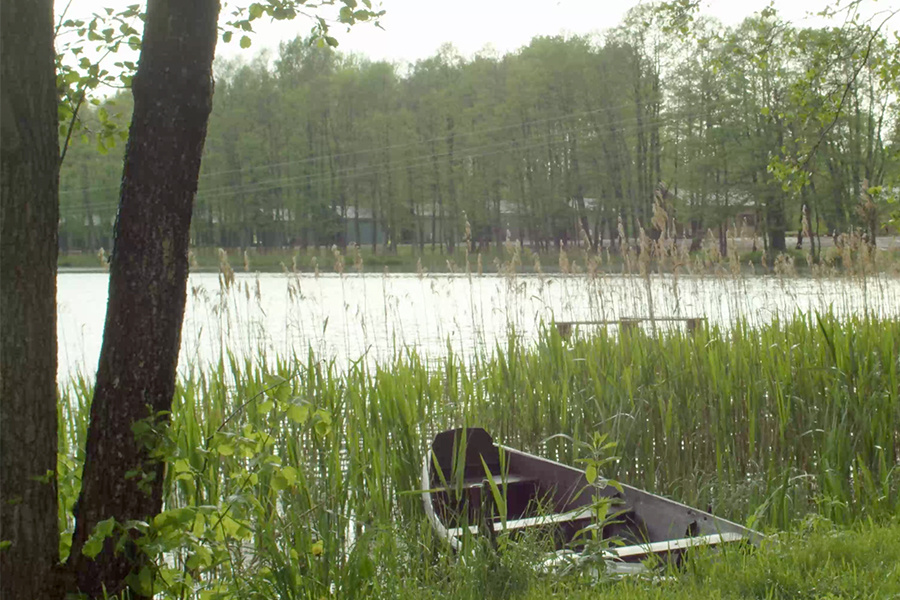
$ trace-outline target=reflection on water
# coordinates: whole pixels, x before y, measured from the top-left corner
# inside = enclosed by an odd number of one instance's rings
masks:
[[[629,276],[521,276],[516,277],[448,275],[334,275],[238,274],[230,290],[222,290],[216,273],[193,274],[189,282],[187,312],[182,336],[181,367],[202,365],[215,360],[227,349],[236,355],[305,356],[311,347],[319,358],[334,359],[340,366],[361,358],[372,362],[383,361],[407,349],[414,349],[422,356],[434,360],[452,351],[465,358],[488,352],[513,332],[527,340],[534,339],[542,324],[557,320],[609,320],[631,317],[707,317],[711,324],[728,325],[741,316],[755,324],[798,311],[831,310],[839,314],[871,312],[883,316],[900,316],[900,280],[895,278],[823,279],[773,277],[726,278],[653,276],[649,279]],[[60,382],[79,370],[92,375],[98,360],[106,307],[108,276],[104,273],[61,272],[58,277],[58,317]]]

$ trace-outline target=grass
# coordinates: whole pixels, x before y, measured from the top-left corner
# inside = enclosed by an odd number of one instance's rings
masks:
[[[179,382],[169,429],[158,428],[158,443],[167,460],[165,517],[150,525],[160,576],[171,596],[273,598],[376,597],[449,595],[453,597],[575,595],[593,590],[583,582],[540,579],[533,569],[537,548],[518,545],[497,559],[486,553],[466,563],[454,558],[424,523],[416,490],[426,441],[437,431],[462,424],[485,426],[499,441],[573,464],[579,455],[559,433],[583,442],[599,431],[617,442],[617,460],[606,475],[771,532],[797,530],[812,516],[849,529],[832,534],[846,544],[832,547],[828,535],[815,531],[808,540],[793,538],[749,557],[707,562],[671,582],[604,584],[603,593],[650,597],[707,593],[724,597],[819,597],[805,577],[822,577],[839,598],[855,583],[861,591],[893,589],[897,575],[886,566],[874,580],[866,571],[877,558],[876,539],[898,532],[896,523],[883,530],[858,523],[886,523],[900,511],[900,321],[800,314],[753,329],[740,321],[729,331],[712,328],[694,332],[599,332],[567,341],[548,328],[534,347],[510,337],[507,345],[467,363],[450,353],[439,365],[425,364],[412,350],[374,368],[358,362],[343,372],[312,354],[274,361],[223,356],[217,366],[194,371]],[[88,417],[90,382],[78,380],[63,390],[60,475],[61,523],[70,532],[80,456]],[[863,543],[861,558],[854,559],[853,545]],[[805,575],[787,566],[805,564]],[[808,560],[810,546],[821,561]]]
[[[877,599],[896,598],[900,591],[900,528],[896,523],[881,527],[866,523],[843,530],[826,523],[816,526],[813,530],[782,534],[766,541],[760,549],[752,553],[730,552],[724,556],[707,554],[693,557],[686,570],[660,580],[633,579],[592,585],[582,580],[558,581],[547,580],[536,582],[524,597],[533,599],[552,597],[599,600],[613,598],[685,600],[700,598],[745,599],[817,599],[840,598]]]

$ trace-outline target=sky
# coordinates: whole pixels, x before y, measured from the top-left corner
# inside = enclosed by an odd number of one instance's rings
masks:
[[[534,36],[545,35],[598,33],[618,25],[627,11],[645,0],[455,0],[451,3],[431,0],[382,0],[381,7],[386,13],[381,20],[382,30],[364,23],[349,30],[340,24],[333,25],[331,34],[340,41],[340,50],[364,55],[372,59],[403,63],[433,56],[444,43],[451,43],[462,55],[467,57],[488,49],[501,55],[527,45]],[[277,51],[278,43],[308,33],[312,23],[309,19],[301,17],[294,21],[275,23],[258,22],[251,50],[241,50],[235,39],[230,44],[218,43],[217,56],[230,58],[253,55],[261,48]],[[737,24],[746,17],[768,6],[770,0],[702,0],[700,12],[714,17],[728,25]],[[780,14],[798,25],[821,25],[823,20],[807,16],[832,3],[822,0],[782,0],[776,3]],[[139,0],[56,0],[57,16],[69,4],[67,18],[84,18],[106,7],[122,8]],[[866,15],[900,8],[900,0],[863,0],[861,12]],[[237,4],[247,5],[252,0],[243,0]]]

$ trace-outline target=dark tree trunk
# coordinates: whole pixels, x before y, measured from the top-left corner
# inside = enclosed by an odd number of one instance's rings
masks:
[[[92,252],[99,250],[97,243],[96,230],[94,219],[94,213],[91,202],[90,187],[90,180],[88,175],[87,166],[83,164],[82,169],[82,179],[84,187],[82,198],[87,228],[87,234],[86,249]]]
[[[0,596],[6,600],[53,597],[51,571],[58,562],[59,534],[57,520],[56,464],[57,460],[57,407],[56,270],[58,247],[58,186],[59,154],[52,0],[15,0],[4,3],[0,31],[0,127],[2,142],[0,149],[0,234],[2,241],[0,256],[0,357],[0,515],[0,540],[11,542],[11,546],[0,551]]]
[[[453,255],[455,251],[457,239],[457,225],[460,214],[456,195],[455,180],[455,172],[454,152],[455,138],[454,121],[452,117],[447,117],[447,127],[449,132],[448,143],[448,189],[449,211],[449,219],[445,219],[444,224],[449,222],[449,226],[445,232],[448,254]]]
[[[151,457],[146,444],[152,440],[135,439],[131,424],[149,418],[167,419],[159,413],[171,409],[186,294],[189,228],[213,92],[212,65],[217,33],[218,0],[149,0],[140,63],[133,85],[134,109],[126,155],[110,276],[108,309],[87,438],[85,463],[70,560],[80,591],[94,597],[121,592],[125,577],[141,560],[114,553],[112,540],[94,561],[83,557],[80,550],[98,522],[113,517],[120,523],[135,519],[146,521],[161,510],[163,463]],[[140,476],[126,475],[135,469]]]
[[[767,198],[766,209],[766,225],[769,249],[773,252],[786,252],[786,231],[787,225],[785,216],[784,195],[779,191],[775,189],[769,189]],[[778,147],[782,147],[784,140],[784,132],[782,127],[782,123],[778,119]]]
[[[766,226],[770,250],[777,252],[782,252],[786,251],[786,227],[784,211],[784,203],[783,198],[778,191],[771,190],[769,194],[768,200],[766,204]]]

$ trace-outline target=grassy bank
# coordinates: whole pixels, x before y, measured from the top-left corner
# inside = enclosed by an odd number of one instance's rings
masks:
[[[686,571],[653,581],[634,578],[619,582],[609,582],[598,585],[576,578],[560,581],[545,579],[535,581],[523,597],[536,600],[549,597],[598,600],[627,598],[637,600],[663,599],[670,600],[695,600],[699,598],[792,600],[799,599],[895,599],[900,592],[900,526],[895,523],[883,527],[867,524],[841,529],[826,523],[814,524],[811,529],[778,535],[764,543],[759,550],[751,553],[731,552],[723,556],[695,555]]]
[[[142,526],[146,551],[158,559],[154,590],[205,598],[456,597],[628,594],[634,597],[705,595],[724,597],[842,597],[856,586],[862,595],[896,589],[897,570],[878,560],[899,548],[882,537],[897,534],[897,524],[881,528],[863,523],[888,523],[900,513],[900,323],[892,320],[799,315],[755,329],[739,324],[730,330],[605,333],[566,341],[550,328],[536,346],[524,346],[514,336],[490,355],[465,363],[452,354],[434,366],[409,351],[376,368],[359,363],[344,372],[310,354],[271,362],[223,357],[217,367],[196,371],[179,382],[169,429],[150,417],[135,430],[167,460],[165,514]],[[663,494],[769,532],[797,531],[819,522],[806,537],[790,537],[753,555],[706,562],[670,581],[609,583],[597,590],[579,579],[542,578],[534,570],[541,543],[508,544],[500,556],[483,551],[462,562],[435,538],[424,521],[416,488],[427,442],[436,431],[464,424],[485,426],[499,441],[572,464],[582,456],[578,445],[599,431],[618,443],[607,476]],[[60,470],[61,526],[70,531],[80,454],[87,423],[90,385],[77,381],[63,391]]]

